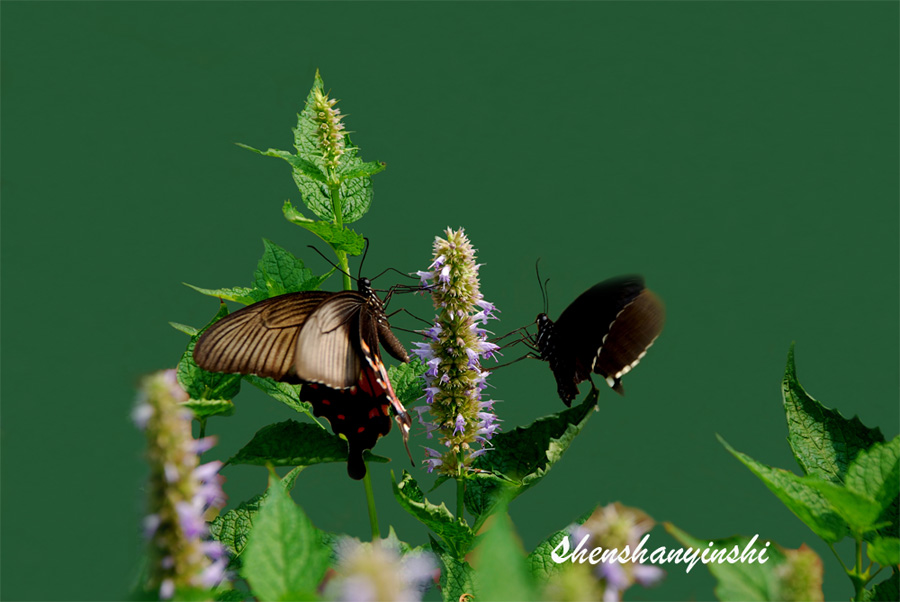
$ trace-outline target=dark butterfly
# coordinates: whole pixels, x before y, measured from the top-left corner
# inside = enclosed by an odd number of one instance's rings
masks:
[[[193,354],[198,366],[209,371],[258,375],[293,384],[303,383],[299,398],[312,403],[314,415],[328,419],[335,434],[344,436],[348,443],[348,474],[355,479],[361,479],[367,474],[362,452],[373,447],[378,439],[390,431],[389,407],[393,406],[405,443],[412,421],[392,388],[378,349],[380,343],[395,359],[408,363],[409,358],[403,346],[391,331],[382,302],[374,292],[368,279],[360,278],[357,291],[326,292],[316,291],[291,293],[274,297],[245,307],[210,326],[196,343]]]
[[[624,395],[620,379],[636,366],[661,332],[665,318],[665,308],[659,297],[645,287],[642,276],[623,276],[598,283],[575,299],[554,323],[545,312],[537,315],[538,335],[529,339],[539,353],[539,358],[548,362],[557,382],[559,396],[568,407],[578,394],[578,384],[590,378],[592,372],[602,376],[613,390]]]

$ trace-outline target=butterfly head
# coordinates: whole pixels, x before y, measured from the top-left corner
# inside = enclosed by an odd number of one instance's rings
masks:
[[[357,282],[358,288],[359,293],[367,293],[371,291],[371,281],[366,278],[359,278]]]

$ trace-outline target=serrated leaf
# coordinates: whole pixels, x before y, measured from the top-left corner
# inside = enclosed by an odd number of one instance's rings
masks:
[[[867,449],[877,442],[884,442],[884,437],[879,428],[869,429],[855,416],[849,420],[843,417],[838,411],[825,407],[806,392],[798,381],[794,359],[794,348],[792,344],[789,353],[782,388],[785,410],[789,432],[788,439],[795,457],[806,474],[819,477],[832,482],[842,482],[849,465],[860,452]]]
[[[318,425],[322,428],[325,428],[316,418],[313,414],[311,404],[300,399],[300,390],[303,385],[296,385],[275,381],[269,378],[265,378],[254,375],[244,375],[244,379],[264,392],[268,395],[281,402],[296,411],[307,415]]]
[[[474,572],[470,565],[464,560],[458,560],[438,543],[433,537],[429,535],[432,550],[438,557],[442,565],[441,570],[440,585],[443,602],[457,602],[464,600],[463,596],[467,594],[479,600],[474,581]]]
[[[391,474],[392,486],[395,498],[401,506],[440,537],[444,544],[455,557],[461,559],[469,549],[474,538],[474,534],[463,519],[457,519],[444,504],[437,506],[429,502],[424,496],[415,479],[408,472],[403,471],[401,483],[396,482],[393,472]]]
[[[870,559],[875,562],[884,566],[895,566],[900,564],[900,539],[893,537],[876,536],[867,546],[867,552]]]
[[[295,169],[292,173],[292,177],[301,195],[301,199],[307,207],[311,211],[319,218],[326,221],[334,221],[334,213],[332,209],[331,196],[330,189],[324,184],[306,177]]]
[[[234,403],[228,399],[190,399],[182,405],[192,410],[194,417],[198,420],[214,416],[230,416],[234,414],[235,408]]]
[[[786,470],[773,468],[758,462],[746,455],[733,449],[722,437],[717,435],[718,439],[728,451],[746,466],[799,518],[820,537],[829,543],[837,542],[848,534],[847,524],[834,510],[829,502],[819,491],[812,487],[800,477]]]
[[[528,563],[531,574],[535,577],[538,582],[543,583],[547,582],[555,572],[559,571],[560,565],[553,560],[551,554],[554,549],[558,546],[562,539],[570,535],[572,525],[582,525],[594,512],[593,510],[584,514],[577,519],[570,525],[554,533],[539,544],[535,548],[528,556]]]
[[[283,294],[303,291],[316,290],[330,273],[322,277],[315,277],[299,258],[269,240],[264,239],[264,252],[254,273],[254,297],[266,295],[256,301]]]
[[[504,512],[498,512],[491,517],[491,522],[480,539],[479,545],[474,551],[475,580],[480,599],[494,601],[508,600],[515,601],[540,600],[535,583],[529,571],[522,545],[513,529],[510,517]]]
[[[193,336],[199,333],[199,330],[191,326],[186,325],[170,321],[169,324],[175,329],[189,336]]]
[[[347,444],[345,440],[328,432],[316,425],[288,420],[267,426],[257,431],[252,440],[228,460],[228,464],[237,464],[287,466],[308,466],[321,463],[334,462],[346,462],[348,457]],[[389,463],[389,459],[375,455],[366,450],[363,458],[368,462]]]
[[[718,599],[723,602],[743,602],[797,600],[824,600],[821,589],[822,563],[817,554],[805,545],[796,550],[786,550],[776,545],[764,548],[765,542],[738,535],[726,538],[710,540],[694,538],[670,523],[664,523],[664,527],[675,539],[694,550],[707,550],[711,541],[713,550],[728,549],[725,557],[729,561],[703,563],[717,581],[715,592]],[[740,557],[752,550],[760,551],[764,549],[768,558],[765,563],[740,561]],[[797,591],[798,585],[802,591]]]
[[[800,480],[823,495],[837,514],[846,522],[852,533],[859,535],[873,531],[877,528],[877,520],[882,508],[875,501],[840,485],[814,477],[804,477]]]
[[[228,548],[232,561],[232,565],[237,565],[236,561],[242,554],[257,515],[269,492],[267,492],[253,496],[248,500],[241,503],[235,508],[217,517],[209,523],[210,534]],[[305,467],[296,467],[286,474],[280,481],[283,488],[288,492],[292,490],[299,474]]]
[[[227,306],[220,304],[219,310],[212,320],[200,331],[191,337],[186,350],[182,356],[177,367],[177,379],[179,383],[193,400],[212,400],[233,399],[240,390],[240,375],[211,372],[204,370],[197,365],[193,357],[193,351],[197,341],[204,331],[214,323],[228,314]]]
[[[365,247],[365,239],[351,229],[325,221],[315,221],[305,217],[287,200],[283,206],[283,214],[287,220],[308,230],[317,236],[337,251],[344,251],[351,255],[360,255]]]
[[[186,286],[205,295],[221,299],[234,301],[246,305],[254,303],[257,299],[254,298],[253,293],[254,289],[247,287],[237,287],[214,289],[207,289],[198,287],[187,283],[182,283]]]
[[[342,180],[340,190],[341,205],[344,225],[355,222],[365,215],[371,205],[374,194],[372,182],[370,177],[360,177],[356,174],[365,169],[366,164],[356,156],[357,150],[352,144],[349,136],[345,136],[345,141],[348,147],[341,159],[338,171],[338,177]]]
[[[289,152],[270,148],[266,152],[241,143],[237,143],[238,146],[259,154],[265,156],[280,158],[289,163],[295,171],[300,172],[304,177],[317,182],[326,183],[327,179],[324,172],[315,164]]]
[[[353,168],[349,168],[341,171],[341,176],[345,179],[350,179],[364,177],[370,177],[386,169],[386,165],[384,162],[375,161],[362,163]]]
[[[900,437],[896,437],[889,442],[882,444],[877,443],[867,450],[860,452],[848,469],[846,479],[846,486],[850,489],[874,500],[880,507],[878,522],[887,523],[887,526],[878,532],[882,535],[898,538],[898,519],[900,504]]]
[[[900,572],[895,568],[890,577],[875,585],[873,589],[869,590],[864,590],[863,595],[859,602],[896,602],[900,601]]]
[[[388,368],[388,376],[394,390],[400,402],[405,406],[410,405],[423,396],[424,381],[421,378],[427,367],[417,358],[412,358],[409,363],[403,363],[396,366],[392,366]]]
[[[300,507],[295,504],[282,486],[270,485],[266,500],[261,509],[246,546],[241,574],[250,584],[255,597],[262,600],[283,600],[316,599],[316,591],[331,561],[330,551],[322,544],[322,533],[315,528]]]
[[[473,467],[491,473],[500,473],[510,482],[504,487],[501,479],[478,479],[471,482],[467,488],[465,498],[466,507],[479,518],[475,528],[492,512],[501,497],[509,496],[510,501],[540,481],[560,458],[589,419],[597,403],[597,391],[592,391],[580,405],[555,414],[546,416],[525,427],[519,427],[509,432],[496,434],[492,439],[493,449],[476,459]]]

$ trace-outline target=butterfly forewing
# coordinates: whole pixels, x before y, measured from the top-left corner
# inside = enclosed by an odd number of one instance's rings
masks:
[[[195,360],[200,367],[209,371],[248,374],[254,374],[279,380],[295,380],[294,363],[296,342],[305,321],[331,294],[324,292],[304,292],[283,295],[265,300],[241,309],[210,326],[198,340],[193,353]]]

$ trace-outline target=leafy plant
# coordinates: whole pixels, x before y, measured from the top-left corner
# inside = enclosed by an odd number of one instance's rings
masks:
[[[416,410],[427,432],[440,434],[440,445],[418,461],[439,473],[434,488],[452,480],[457,483],[456,511],[428,500],[416,477],[406,471],[390,477],[396,502],[430,531],[429,542],[416,546],[398,540],[392,527],[382,539],[368,471],[364,480],[373,542],[318,530],[289,494],[307,465],[347,462],[347,441],[327,430],[301,396],[302,386],[256,376],[208,372],[194,362],[193,349],[205,329],[229,314],[225,301],[248,305],[288,293],[319,290],[335,270],[316,275],[295,254],[267,239],[249,285],[210,289],[187,285],[222,302],[204,328],[171,324],[191,338],[175,372],[152,381],[152,399],[161,408],[148,423],[146,404],[137,406],[135,421],[147,429],[153,459],[172,457],[158,442],[170,440],[166,427],[183,433],[185,408],[200,424],[200,441],[178,444],[192,453],[184,479],[199,500],[205,490],[220,502],[219,461],[196,468],[197,458],[212,447],[205,435],[210,417],[232,417],[244,381],[296,412],[298,418],[264,426],[225,463],[263,466],[271,473],[269,488],[195,529],[179,525],[177,504],[186,500],[184,491],[166,494],[171,467],[160,461],[153,467],[155,496],[168,500],[166,532],[153,534],[150,567],[140,596],[223,600],[414,599],[435,582],[444,600],[618,599],[632,584],[650,585],[661,579],[659,547],[649,559],[637,555],[654,523],[644,512],[617,504],[589,509],[527,553],[507,512],[509,504],[542,481],[589,422],[599,400],[595,389],[579,404],[516,428],[501,429],[491,401],[481,396],[487,374],[480,366],[497,349],[482,327],[498,310],[480,296],[474,250],[462,230],[447,230],[446,239],[436,238],[431,266],[418,274],[435,301],[437,316],[411,362],[390,367],[388,375],[397,398],[407,406],[425,400]],[[728,448],[829,545],[849,535],[858,542],[858,562],[847,571],[857,586],[856,600],[897,599],[897,572],[871,589],[865,589],[879,572],[861,565],[863,542],[872,561],[882,566],[897,565],[898,438],[886,443],[880,432],[823,407],[805,393],[796,380],[791,353],[784,385],[791,446],[804,471],[802,476],[765,466]],[[344,129],[343,118],[317,72],[294,132],[294,151],[245,149],[287,161],[308,215],[285,201],[282,216],[318,237],[333,250],[344,290],[352,289],[348,257],[362,254],[367,241],[349,226],[370,210],[373,194],[372,177],[386,168],[383,162],[364,162]],[[821,589],[821,562],[810,549],[786,550],[774,546],[771,564],[711,565],[720,599],[784,599]],[[207,550],[210,559],[194,555],[190,578],[179,581],[179,567],[159,550]],[[669,532],[696,551],[705,543],[668,524]],[[710,545],[751,547],[745,537],[709,541]],[[274,476],[274,466],[294,467],[283,479]],[[602,550],[618,558],[594,563]],[[365,462],[389,462],[366,451]],[[676,561],[687,561],[686,552],[674,550]],[[168,389],[176,374],[180,390]]]
[[[799,476],[790,471],[765,465],[734,449],[723,439],[719,439],[729,452],[748,468],[799,518],[818,536],[825,541],[840,561],[854,586],[854,600],[896,599],[897,567],[900,562],[900,540],[898,536],[900,493],[900,436],[887,442],[879,429],[866,427],[856,416],[848,420],[837,411],[823,406],[805,391],[797,379],[793,345],[789,353],[782,387],[790,448],[803,473]],[[856,551],[852,563],[845,564],[833,545],[847,537],[855,541]],[[886,567],[892,567],[889,579],[871,589],[866,589]],[[871,563],[864,562],[863,547]]]

